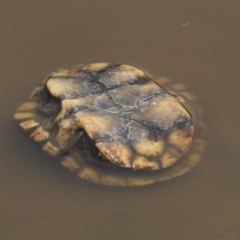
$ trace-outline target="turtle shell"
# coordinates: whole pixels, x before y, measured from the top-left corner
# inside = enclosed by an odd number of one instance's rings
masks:
[[[22,128],[29,132],[31,138],[43,145],[42,149],[50,155],[59,160],[63,166],[78,174],[80,178],[105,185],[116,186],[139,186],[167,180],[184,174],[189,171],[199,162],[201,153],[204,147],[203,126],[198,109],[193,113],[185,107],[195,98],[184,90],[184,86],[180,84],[174,84],[170,86],[179,91],[180,97],[162,87],[159,82],[168,82],[163,78],[157,81],[152,80],[144,71],[134,66],[123,64],[95,63],[86,65],[80,65],[68,70],[60,70],[49,75],[45,81],[33,91],[28,100],[21,105],[15,115],[15,119],[19,121]]]

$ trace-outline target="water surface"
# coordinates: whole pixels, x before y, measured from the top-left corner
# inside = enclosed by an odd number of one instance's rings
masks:
[[[0,238],[8,240],[27,240],[104,239],[173,240],[177,239],[234,240],[240,239],[240,195],[239,126],[240,116],[238,104],[239,100],[239,63],[240,59],[239,50],[240,34],[238,24],[240,20],[239,10],[240,4],[238,0],[222,1],[215,0],[209,1],[149,1],[143,0],[123,1],[60,1],[34,2],[26,0],[20,2],[12,1],[2,1],[1,6],[1,88],[0,107],[1,111],[0,126],[0,179],[1,195]],[[207,128],[207,149],[199,166],[186,176],[165,183],[139,188],[117,188],[103,187],[82,181],[61,167],[41,150],[39,146],[30,140],[13,119],[13,114],[20,103],[26,99],[33,88],[50,72],[80,63],[99,62],[99,61],[122,62],[136,65],[145,69],[155,77],[164,76],[185,84],[189,90],[195,93],[199,103],[202,107]]]

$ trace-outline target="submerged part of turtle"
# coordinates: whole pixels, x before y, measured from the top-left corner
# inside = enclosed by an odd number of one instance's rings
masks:
[[[182,95],[178,96],[168,91],[157,82],[153,81],[145,72],[131,65],[102,63],[96,63],[87,65],[81,65],[69,70],[61,70],[52,74],[38,87],[31,94],[28,101],[22,104],[15,115],[15,119],[19,121],[22,128],[30,133],[32,139],[43,144],[43,150],[60,161],[63,166],[78,174],[80,178],[105,185],[118,186],[138,186],[166,180],[182,175],[192,169],[200,159],[200,154],[204,147],[203,130],[198,110],[191,114],[185,106],[190,104],[190,95],[181,90]],[[171,84],[175,89],[183,90],[184,86],[180,84]],[[185,94],[186,100],[182,99]]]

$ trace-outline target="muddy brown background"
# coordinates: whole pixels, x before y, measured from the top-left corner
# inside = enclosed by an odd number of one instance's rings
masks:
[[[240,1],[236,0],[201,0],[131,0],[107,1],[109,0],[55,1],[3,0],[0,4],[0,27],[1,31],[0,46],[1,85],[0,92],[0,239],[7,240],[75,240],[82,239],[93,240],[97,239],[166,240],[236,240],[240,239],[240,191],[239,128],[240,114],[239,110],[240,48]],[[39,146],[30,140],[13,119],[13,113],[21,102],[25,100],[31,91],[47,74],[58,69],[78,64],[100,61],[124,62],[143,67],[155,77],[164,76],[186,85],[190,91],[195,93],[204,111],[204,116],[207,127],[207,149],[199,166],[186,176],[165,183],[139,188],[117,188],[103,187],[82,181],[62,168],[52,159],[42,152]]]

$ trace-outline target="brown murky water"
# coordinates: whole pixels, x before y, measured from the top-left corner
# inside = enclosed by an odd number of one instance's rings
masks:
[[[118,1],[98,0],[86,1],[54,1],[38,2],[26,1],[1,1],[1,32],[1,68],[0,107],[1,111],[0,126],[0,209],[0,239],[9,240],[55,240],[102,239],[177,240],[235,240],[240,239],[240,194],[239,127],[240,115],[239,111],[240,47],[239,15],[240,4],[238,0],[223,1],[215,0],[210,1],[126,0]],[[207,148],[201,164],[188,175],[165,183],[139,188],[115,188],[103,187],[82,181],[62,168],[42,151],[17,125],[12,116],[20,102],[24,101],[34,87],[49,73],[61,67],[71,66],[78,63],[99,62],[99,61],[124,62],[140,66],[149,71],[154,76],[164,76],[183,83],[197,95],[199,103],[203,106],[205,119],[208,129]]]

